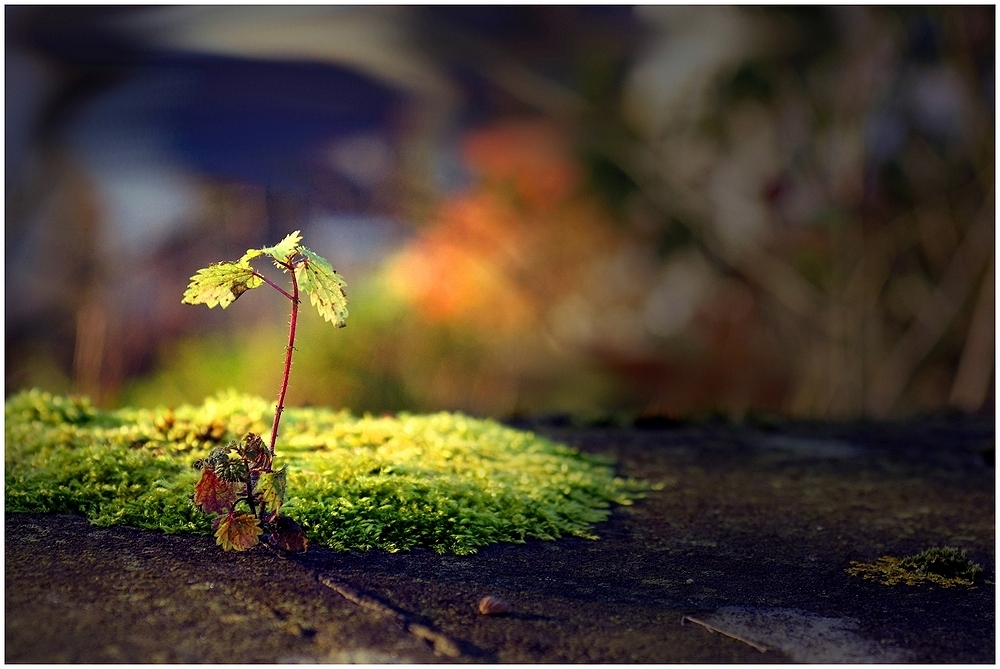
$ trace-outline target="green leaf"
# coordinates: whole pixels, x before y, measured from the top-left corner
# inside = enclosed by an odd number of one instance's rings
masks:
[[[193,304],[205,304],[210,308],[217,306],[225,308],[248,290],[258,287],[264,283],[255,273],[249,262],[243,260],[235,262],[226,262],[216,263],[199,270],[191,277],[189,285],[182,298],[182,303]]]
[[[259,543],[259,536],[263,533],[258,520],[254,515],[244,512],[237,511],[229,513],[221,518],[215,533],[217,544],[227,551],[232,550],[242,551]]]
[[[228,453],[236,446],[236,441],[229,441],[227,445],[223,446],[216,446],[202,462],[208,468],[214,469],[227,462],[230,459]]]
[[[207,468],[202,471],[201,477],[195,488],[194,499],[195,504],[201,507],[202,511],[206,513],[219,513],[230,510],[237,499],[237,495],[234,485],[219,478],[211,468]]]
[[[264,254],[263,249],[248,249],[244,255],[240,258],[239,263],[249,263],[249,261],[254,259]]]
[[[278,261],[283,261],[287,262],[299,249],[301,241],[301,236],[300,231],[296,230],[288,235],[280,242],[276,245],[261,249],[262,253],[270,256]]]
[[[328,261],[303,246],[298,248],[299,252],[306,260],[297,265],[295,271],[297,280],[301,289],[309,294],[310,300],[323,318],[338,327],[345,327],[348,315],[346,294],[344,290],[346,284],[342,277],[336,273]]]
[[[288,262],[296,253],[299,249],[301,241],[301,236],[300,231],[296,230],[285,237],[282,241],[275,245],[258,249],[249,249],[240,260],[247,262],[262,255],[268,255],[274,260],[277,267],[284,269],[278,262]]]
[[[257,486],[257,490],[261,495],[263,501],[270,511],[276,511],[280,509],[284,499],[287,483],[287,468],[284,467],[279,470],[260,474]]]

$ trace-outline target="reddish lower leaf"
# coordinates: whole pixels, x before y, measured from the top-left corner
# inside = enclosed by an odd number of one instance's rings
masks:
[[[266,471],[270,469],[271,461],[271,457],[267,447],[259,436],[254,433],[248,433],[237,449],[243,459],[250,464],[252,469]]]
[[[220,513],[228,511],[237,500],[237,493],[235,484],[220,479],[213,469],[205,467],[202,471],[201,477],[195,488],[194,501],[205,513]]]
[[[215,533],[217,543],[225,550],[234,550],[241,551],[256,545],[262,532],[258,519],[254,515],[244,512],[231,512],[221,518]]]

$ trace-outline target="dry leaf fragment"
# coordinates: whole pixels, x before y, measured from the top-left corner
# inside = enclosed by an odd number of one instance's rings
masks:
[[[269,541],[271,545],[288,552],[297,553],[306,552],[309,542],[302,528],[292,519],[287,516],[279,516],[275,524],[275,529],[270,533]]]
[[[478,610],[480,614],[487,615],[501,615],[510,612],[510,604],[506,601],[498,597],[492,596],[485,596],[478,602]]]

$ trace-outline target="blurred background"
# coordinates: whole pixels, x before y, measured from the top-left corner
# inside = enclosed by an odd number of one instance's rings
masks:
[[[328,7],[7,7],[6,11],[5,393],[29,387],[87,394],[100,406],[194,403],[226,387],[271,398],[278,391],[287,329],[287,300],[264,287],[223,312],[179,303],[194,271],[301,229],[305,244],[330,260],[347,281],[351,315],[346,329],[336,330],[304,309],[288,396],[290,405],[325,405],[365,412],[448,409],[499,417],[560,413],[585,417],[775,414],[809,418],[904,417],[931,411],[994,412],[995,7]]]

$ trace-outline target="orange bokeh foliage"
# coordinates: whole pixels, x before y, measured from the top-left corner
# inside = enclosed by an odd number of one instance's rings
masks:
[[[472,133],[464,144],[463,155],[469,166],[481,179],[472,190],[447,199],[418,238],[389,264],[389,283],[428,320],[439,322],[461,322],[474,328],[510,333],[537,325],[550,301],[573,289],[594,257],[607,251],[612,240],[610,220],[599,200],[583,192],[579,169],[558,129],[544,121],[504,122]]]
[[[570,154],[565,140],[550,122],[538,120],[504,122],[470,135],[463,144],[463,156],[469,166],[487,181],[496,183],[513,182],[518,196],[530,210],[544,210],[563,201],[579,187],[581,176],[577,165]]]

